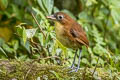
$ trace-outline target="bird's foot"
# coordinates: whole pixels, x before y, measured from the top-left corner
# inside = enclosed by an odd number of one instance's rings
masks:
[[[74,66],[70,66],[72,67],[67,67],[63,69],[69,69],[73,70],[77,68]]]
[[[69,72],[69,73],[73,72],[77,72],[80,68],[77,68],[73,69],[70,71]]]
[[[73,69],[77,68],[74,66],[70,66],[72,67],[68,67],[73,70]]]
[[[81,68],[76,68],[75,71],[76,72]]]

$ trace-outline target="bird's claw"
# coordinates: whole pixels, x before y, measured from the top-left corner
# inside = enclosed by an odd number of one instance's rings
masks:
[[[70,69],[72,69],[72,70],[76,68],[75,66],[71,66]]]
[[[77,72],[80,68],[77,68],[73,69],[70,71],[69,72],[69,73],[73,72]]]

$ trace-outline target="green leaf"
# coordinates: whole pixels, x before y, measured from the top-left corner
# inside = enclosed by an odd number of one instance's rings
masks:
[[[3,9],[7,8],[8,4],[8,0],[0,0],[0,8]]]
[[[43,2],[49,14],[49,16],[52,12],[53,7],[54,3],[54,0],[43,0]]]
[[[95,26],[93,26],[93,30],[92,33],[94,34],[91,34],[95,37],[93,38],[96,43],[100,45],[105,45],[105,41],[104,43],[102,36],[101,38],[101,34],[100,34]]]
[[[39,5],[40,5],[41,9],[45,12],[46,15],[47,13],[50,14],[52,13],[53,6],[54,4],[54,0],[37,0]]]
[[[38,3],[42,10],[47,13],[45,8],[43,4],[43,0],[37,0]]]
[[[35,35],[36,31],[38,28],[33,28],[35,29],[26,29],[26,34],[27,38],[31,38]]]
[[[119,9],[112,9],[111,12],[111,14],[113,18],[115,23],[118,24],[119,24],[120,20],[120,13]]]
[[[97,1],[95,0],[87,0],[86,5],[86,6],[90,6],[94,4],[97,4]]]
[[[55,6],[53,10],[54,12],[55,13],[61,11],[56,7]]]
[[[7,57],[8,57],[6,52],[1,48],[3,47],[0,47],[0,51]]]
[[[38,16],[39,14],[42,19],[46,19],[45,15],[40,11],[37,9],[33,7],[31,8],[38,14]]]
[[[40,42],[43,47],[44,45],[44,40],[43,35],[44,34],[40,33],[36,36],[38,36],[39,42]]]
[[[15,51],[19,48],[19,42],[17,40],[13,40],[12,43],[13,43],[13,47]]]
[[[20,24],[16,26],[16,31],[18,36],[19,35],[21,38],[23,34],[23,28],[26,23],[20,23]]]
[[[59,79],[60,79],[59,75],[57,75],[59,74],[54,71],[50,70],[48,71],[55,75],[56,78]]]
[[[18,6],[12,4],[13,11],[14,15],[17,19],[22,20],[22,13],[21,13],[19,8],[18,7]]]
[[[85,58],[83,58],[82,61],[82,63],[89,65],[90,65],[89,61]]]
[[[23,55],[18,58],[20,60],[26,60],[27,56],[28,55]]]
[[[2,46],[5,42],[1,37],[0,40],[0,46]]]
[[[60,43],[62,42],[59,42],[56,38],[56,44],[58,44],[58,46],[62,49],[65,54],[66,56],[67,54],[67,48]]]
[[[3,44],[3,46],[2,46],[4,50],[8,52],[8,53],[12,53],[14,51],[12,47],[11,49],[7,44]]]
[[[25,45],[27,38],[27,37],[25,28],[23,27],[22,38]]]
[[[30,53],[30,45],[29,41],[26,41],[25,45],[22,38],[20,38],[21,45]]]

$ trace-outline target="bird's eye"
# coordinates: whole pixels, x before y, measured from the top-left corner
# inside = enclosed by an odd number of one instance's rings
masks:
[[[62,20],[64,16],[62,15],[58,15],[58,20]]]

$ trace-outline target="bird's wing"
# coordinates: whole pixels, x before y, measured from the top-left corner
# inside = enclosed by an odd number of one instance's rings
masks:
[[[89,46],[89,42],[85,33],[81,26],[79,24],[75,24],[74,26],[73,24],[74,28],[72,27],[71,27],[70,32],[69,36],[70,35],[74,38],[75,38],[76,41],[81,44],[85,45],[87,48]]]

